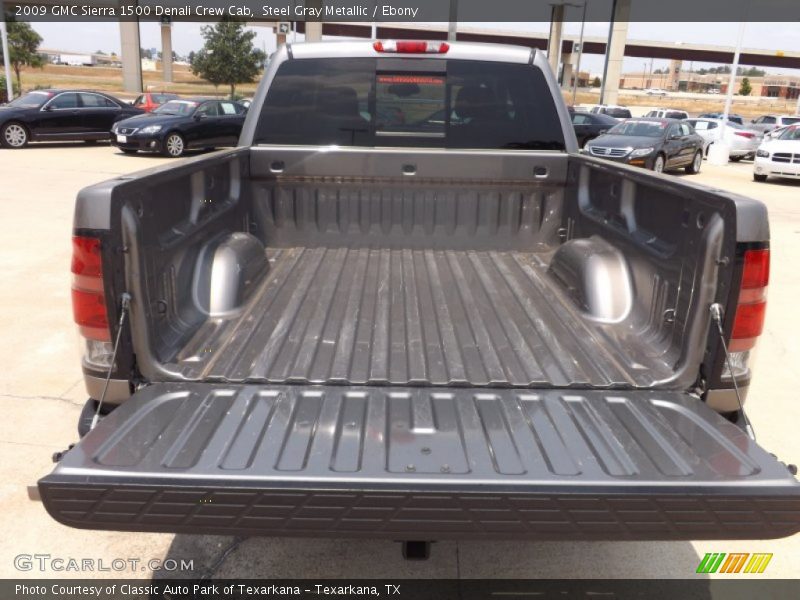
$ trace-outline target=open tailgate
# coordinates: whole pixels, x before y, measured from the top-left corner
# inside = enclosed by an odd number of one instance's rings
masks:
[[[497,389],[493,390],[408,388],[229,385],[163,383],[145,387],[108,416],[63,458],[53,472],[39,481],[40,494],[49,513],[60,522],[78,528],[248,535],[364,536],[397,539],[682,539],[767,538],[787,536],[800,530],[800,486],[785,467],[735,427],[692,396],[677,392],[631,392]]]

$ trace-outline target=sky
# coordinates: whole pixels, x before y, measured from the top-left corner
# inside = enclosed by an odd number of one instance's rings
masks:
[[[115,23],[62,23],[47,22],[32,24],[43,38],[42,46],[51,49],[84,53],[98,50],[119,52],[119,26]],[[651,23],[633,22],[629,25],[628,40],[672,41],[727,46],[735,46],[739,27],[739,23]],[[800,39],[796,23],[747,23],[742,46],[749,48],[777,51],[800,51]],[[172,35],[173,50],[180,55],[184,55],[203,46],[200,31],[204,23],[187,23],[175,22]],[[463,26],[470,28],[483,27],[487,29],[546,34],[549,29],[549,23],[470,23]],[[141,46],[160,49],[160,23],[141,22]],[[256,46],[270,52],[275,49],[275,38],[270,27],[252,27],[257,35],[255,41]],[[603,56],[584,54],[581,69],[595,74],[602,72]],[[585,35],[607,37],[608,23],[586,22]],[[641,71],[651,61],[640,58],[626,58],[623,67],[624,72]],[[579,35],[580,22],[567,22],[564,26],[565,35]],[[697,62],[683,67],[686,71],[690,66],[696,69],[715,65]],[[654,60],[653,68],[667,67],[667,60]],[[765,69],[769,72],[798,73],[791,69]],[[302,41],[302,35],[298,35],[296,41]]]

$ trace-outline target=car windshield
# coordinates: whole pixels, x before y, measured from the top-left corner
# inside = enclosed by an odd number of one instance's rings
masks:
[[[40,108],[48,100],[53,96],[53,93],[47,92],[31,92],[14,100],[9,103],[9,106],[20,108]]]
[[[789,140],[796,141],[800,140],[800,126],[790,126],[777,137],[777,139],[782,140]]]
[[[197,102],[177,100],[172,100],[156,108],[153,112],[158,114],[169,115],[190,116],[198,105]]]
[[[628,120],[613,127],[608,133],[612,135],[651,137],[660,137],[663,135],[668,122],[659,121]]]
[[[176,97],[176,96],[169,94],[152,94],[151,97],[153,102],[159,104],[163,104]]]

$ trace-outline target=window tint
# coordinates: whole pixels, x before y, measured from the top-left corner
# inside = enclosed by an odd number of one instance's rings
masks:
[[[82,106],[88,108],[115,108],[116,106],[111,100],[97,94],[85,93],[81,93],[80,96]]]
[[[685,118],[686,114],[680,111],[667,111],[665,115],[666,118],[670,118],[681,119]]]
[[[255,143],[326,145],[387,146],[510,149],[564,149],[564,141],[557,113],[541,71],[530,66],[472,61],[437,61],[435,70],[416,70],[397,61],[355,58],[342,60],[312,59],[288,61],[281,66],[270,88],[257,130]]]
[[[143,95],[140,95],[140,96],[136,98],[133,104],[135,106],[139,106],[145,103],[145,99]]]
[[[776,121],[775,117],[768,116],[764,116],[762,122],[768,124],[772,124],[776,123]]]
[[[63,109],[78,108],[78,95],[75,93],[65,93],[59,95],[52,101],[50,105],[55,109]]]
[[[578,125],[591,124],[592,122],[591,118],[584,114],[576,113],[572,113],[572,120],[573,124]]]
[[[800,117],[783,117],[781,122],[785,125],[788,125],[800,123]]]
[[[214,116],[219,116],[220,112],[218,102],[209,102],[202,105],[197,109],[197,113],[211,117]]]

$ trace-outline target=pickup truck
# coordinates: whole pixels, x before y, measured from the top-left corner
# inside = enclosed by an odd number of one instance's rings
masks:
[[[775,538],[800,531],[800,487],[789,468],[754,442],[742,407],[751,378],[750,356],[762,331],[769,271],[769,233],[766,207],[748,198],[580,154],[560,91],[543,53],[528,48],[479,44],[391,40],[285,45],[271,59],[251,107],[237,147],[106,181],[80,191],[74,215],[73,311],[86,347],[82,366],[90,398],[79,421],[80,439],[37,484],[47,512],[64,525],[88,529],[270,536],[363,537],[415,542],[449,539],[651,540]]]

